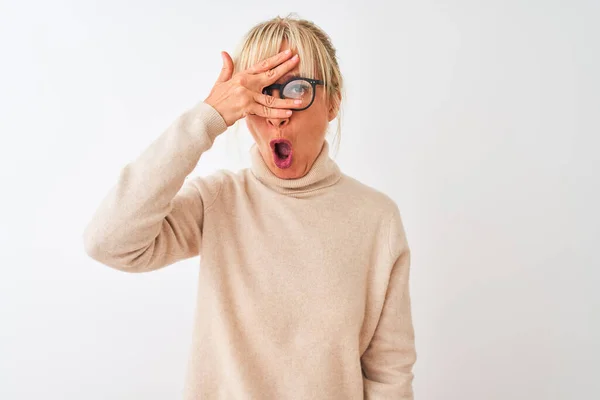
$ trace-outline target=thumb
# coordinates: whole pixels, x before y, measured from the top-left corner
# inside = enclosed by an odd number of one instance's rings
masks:
[[[227,52],[223,51],[222,50],[221,55],[223,62],[223,66],[221,70],[220,74],[217,80],[217,82],[225,82],[232,78],[234,66],[231,58]]]

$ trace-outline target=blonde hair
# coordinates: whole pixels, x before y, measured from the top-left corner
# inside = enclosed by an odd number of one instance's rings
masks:
[[[283,41],[287,41],[292,51],[300,55],[300,73],[302,77],[324,80],[324,97],[328,100],[328,104],[337,109],[336,152],[339,148],[341,137],[341,120],[342,112],[341,101],[345,96],[344,91],[343,78],[339,67],[335,49],[329,36],[320,28],[312,22],[298,17],[294,12],[283,18],[278,16],[260,23],[249,30],[237,48],[233,56],[234,68],[234,73],[245,70],[263,60],[279,53]]]

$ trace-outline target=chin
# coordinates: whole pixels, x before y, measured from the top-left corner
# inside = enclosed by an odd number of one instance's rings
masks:
[[[300,177],[293,166],[284,170],[281,169],[274,165],[270,168],[272,168],[272,172],[278,177],[282,179],[295,179]]]
[[[282,179],[295,179],[300,178],[304,176],[304,169],[300,168],[296,165],[296,161],[294,161],[291,166],[283,170],[273,163],[270,164],[271,171],[278,177]]]

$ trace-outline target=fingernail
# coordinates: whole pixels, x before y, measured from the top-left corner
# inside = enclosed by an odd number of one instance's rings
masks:
[[[288,115],[291,115],[292,113],[293,112],[289,110],[285,113]]]
[[[294,104],[302,104],[302,100],[296,100],[295,99]]]
[[[295,61],[296,60],[299,58],[298,54],[297,54],[293,56],[292,59],[293,60]]]
[[[291,51],[292,50],[288,49],[284,51],[284,54],[288,55],[289,53],[290,55]]]

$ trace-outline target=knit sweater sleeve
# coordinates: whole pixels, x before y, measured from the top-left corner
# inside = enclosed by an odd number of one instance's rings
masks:
[[[414,400],[412,384],[413,378],[413,366],[416,361],[416,356],[414,334],[411,311],[411,301],[409,291],[410,252],[399,211],[396,206],[391,220],[389,233],[390,269],[389,279],[383,307],[374,335],[367,349],[361,357],[361,362],[363,370],[364,396],[365,400],[393,399]]]
[[[92,258],[110,267],[129,272],[141,272],[155,270],[171,264],[177,261],[198,255],[201,243],[204,211],[217,198],[219,179],[207,179],[203,183],[216,186],[215,190],[198,190],[198,179],[186,179],[196,166],[202,154],[211,148],[216,137],[228,128],[224,120],[215,108],[201,102],[181,115],[134,160],[123,167],[116,183],[103,199],[85,228],[83,238],[85,251]]]

